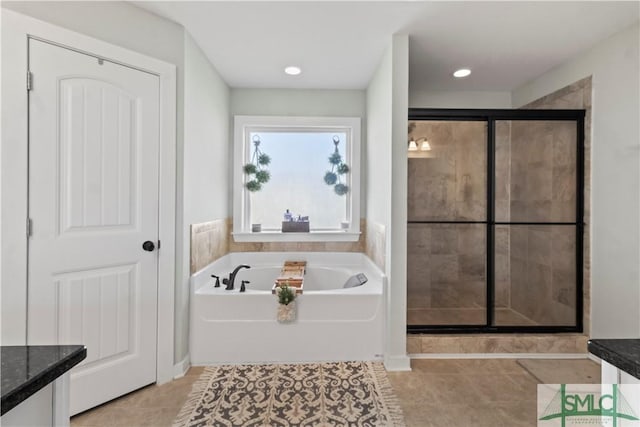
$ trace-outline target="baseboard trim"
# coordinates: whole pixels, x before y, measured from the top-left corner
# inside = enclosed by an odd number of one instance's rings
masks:
[[[187,354],[181,361],[174,365],[174,374],[173,378],[176,379],[183,377],[191,366],[190,359],[190,354]]]
[[[410,361],[410,357],[407,355],[402,355],[398,356],[393,356],[385,357],[384,362],[385,369],[388,371],[411,371]]]
[[[602,360],[598,357],[591,353],[588,353],[587,356],[587,358],[596,363],[601,364],[602,362]]]
[[[584,359],[589,358],[589,353],[419,353],[417,354],[409,354],[409,358],[414,359]]]

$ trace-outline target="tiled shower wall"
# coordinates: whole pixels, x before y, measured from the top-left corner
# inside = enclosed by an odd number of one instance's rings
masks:
[[[496,123],[495,144],[495,167],[496,171],[495,188],[495,217],[503,217],[505,222],[510,220],[510,204],[512,189],[510,184],[511,168],[511,123],[507,121],[500,121]],[[496,308],[511,308],[511,237],[508,229],[503,227],[495,229],[495,304]]]
[[[408,206],[408,220],[485,220],[486,213],[486,122],[423,121],[417,122],[412,134],[418,137],[428,136],[431,149],[422,158],[410,158],[408,176],[409,185]]]
[[[510,179],[511,195],[509,215],[512,221],[531,222],[574,222],[576,201],[576,127],[574,122],[558,122],[514,121],[511,125],[511,174]],[[540,325],[569,325],[575,323],[575,228],[565,226],[513,226],[498,227],[510,233],[511,307]]]
[[[486,217],[486,123],[482,122],[418,121],[412,133],[415,138],[428,137],[431,151],[409,159],[408,178],[408,221],[456,221],[461,220],[484,221]],[[485,308],[486,254],[486,227],[481,224],[414,224],[408,226],[408,293],[409,323],[428,322],[432,313],[423,309]],[[474,319],[459,318],[461,322],[476,323]],[[461,313],[451,312],[455,316]]]
[[[497,121],[496,126],[496,220],[501,221],[544,222],[570,222],[575,220],[575,124],[564,122],[523,122]],[[513,226],[497,226],[496,231],[496,308],[509,308],[521,313],[533,322],[546,325],[573,323],[575,316],[575,236],[573,227]],[[418,121],[412,135],[416,138],[428,136],[432,151],[426,155],[409,159],[409,220],[485,220],[486,157],[485,130],[474,128],[485,123]],[[408,224],[408,292],[409,324],[412,316],[411,309],[430,308],[468,308],[484,306],[484,231],[467,225]],[[589,217],[591,78],[586,78],[522,108],[567,109],[586,109],[585,134],[585,223]],[[587,226],[585,235],[584,282],[585,332],[588,332],[589,282],[589,235]]]
[[[191,225],[191,270],[192,274],[203,268],[212,262],[230,252],[364,252],[383,270],[385,265],[385,230],[383,226],[373,223],[367,223],[363,218],[360,225],[362,233],[358,241],[352,242],[235,242],[231,233],[233,228],[231,219],[222,219],[213,221]]]
[[[525,268],[514,264],[525,248],[531,252],[528,257],[531,264],[526,267],[539,276],[543,291],[538,293],[538,298],[543,298],[543,310],[529,313],[529,317],[545,319],[545,324],[552,324],[562,322],[569,318],[573,319],[575,307],[575,298],[574,289],[565,285],[575,280],[575,266],[566,261],[574,259],[565,255],[575,253],[575,235],[572,228],[558,227],[542,230],[535,227],[524,228],[512,231],[512,268]],[[584,172],[584,215],[583,280],[583,314],[584,334],[588,336],[590,328],[590,231],[591,146],[592,78],[587,77],[522,107],[532,109],[585,109]],[[556,137],[551,145],[552,153],[544,151],[538,155],[553,157],[550,163],[551,173],[547,171],[546,176],[551,176],[551,186],[548,182],[539,184],[539,189],[533,193],[546,204],[532,211],[537,215],[551,216],[554,221],[575,221],[575,172],[572,161],[576,152],[567,145],[565,141],[575,137],[575,127],[559,122],[554,125]],[[521,283],[512,287],[512,306],[524,308],[526,299],[533,297],[527,289],[527,283]],[[549,138],[549,126],[536,128],[536,139]],[[517,134],[511,137],[516,142]]]

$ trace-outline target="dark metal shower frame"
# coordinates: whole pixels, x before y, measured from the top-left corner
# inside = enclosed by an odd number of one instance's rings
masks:
[[[482,121],[487,123],[487,215],[485,221],[411,221],[407,223],[442,224],[486,224],[486,325],[407,325],[407,333],[426,333],[437,334],[460,333],[552,333],[583,332],[583,316],[584,280],[583,276],[584,214],[584,133],[585,109],[570,110],[566,109],[551,110],[519,109],[445,109],[409,108],[408,119],[412,121]],[[495,121],[576,121],[576,222],[508,222],[495,221]],[[576,311],[575,325],[531,326],[504,326],[494,325],[495,295],[495,229],[496,225],[523,225],[574,226],[576,231],[576,299],[575,303]]]

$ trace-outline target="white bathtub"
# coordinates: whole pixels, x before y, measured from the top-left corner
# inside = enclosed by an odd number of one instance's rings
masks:
[[[343,361],[348,360],[374,360],[382,358],[383,350],[385,275],[364,254],[352,253],[231,253],[216,261],[191,277],[190,359],[193,366],[223,363]],[[276,321],[277,299],[271,292],[271,288],[285,260],[308,261],[303,294],[297,297],[297,320],[290,324],[281,324]],[[241,269],[236,276],[234,291],[226,291],[223,284],[218,288],[213,287],[215,280],[211,278],[211,273],[225,278],[239,264],[251,265],[251,269]],[[365,285],[346,289],[341,288],[348,278],[362,272],[369,278]],[[239,292],[241,280],[250,280],[245,293]]]

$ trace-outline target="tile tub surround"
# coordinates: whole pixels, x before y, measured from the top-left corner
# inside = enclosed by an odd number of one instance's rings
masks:
[[[386,259],[386,235],[385,226],[381,224],[368,221],[366,225],[365,252],[368,257],[383,271],[385,271]]]
[[[205,267],[217,259],[227,254],[229,250],[228,233],[228,221],[224,219],[191,225],[191,232],[190,249],[191,253],[190,262],[190,270],[191,274],[196,272]]]
[[[86,347],[82,345],[67,345],[63,346],[51,345],[49,346],[2,346],[0,350],[1,364],[1,414],[3,415],[58,378],[86,358],[87,352]]]
[[[636,378],[640,379],[640,339],[593,339],[588,342],[588,348],[589,352],[619,369],[628,373]]]
[[[231,218],[227,218],[191,225],[191,241],[190,245],[191,251],[191,275],[230,252],[354,252],[365,253],[375,262],[377,266],[384,270],[385,258],[385,243],[386,239],[384,226],[361,219],[361,236],[357,242],[235,242],[232,235],[233,226]]]
[[[361,234],[359,240],[355,242],[236,242],[232,236],[233,226],[232,218],[228,218],[228,230],[229,252],[293,252],[297,251],[312,252],[365,252],[366,228],[366,223],[365,219],[360,219],[360,224]]]

